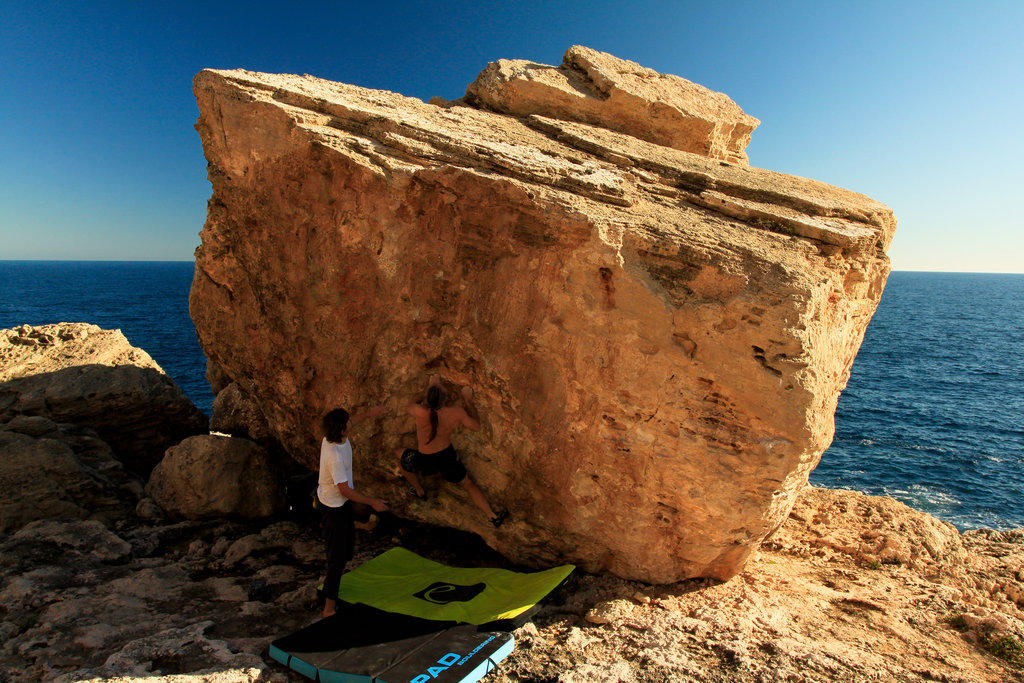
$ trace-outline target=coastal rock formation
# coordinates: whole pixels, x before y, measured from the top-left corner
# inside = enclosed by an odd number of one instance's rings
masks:
[[[103,330],[92,324],[62,323],[36,327],[24,326],[0,332],[0,425],[19,416],[43,416],[57,423],[78,425],[95,431],[127,469],[144,477],[162,456],[165,449],[186,437],[208,431],[206,418],[144,350],[132,346],[119,330]]]
[[[153,471],[145,491],[170,517],[192,519],[236,515],[247,518],[267,517],[284,509],[284,497],[278,477],[265,450],[257,444],[246,439],[213,435],[199,435],[188,438],[167,450],[163,458]]]
[[[1024,681],[1024,604],[1009,595],[1024,584],[1024,530],[1002,532],[978,531],[960,535],[952,526],[888,498],[808,487],[798,498],[791,517],[753,557],[741,574],[725,584],[699,580],[654,588],[607,579],[585,580],[566,601],[566,608],[583,618],[554,614],[516,632],[518,648],[493,676],[494,683],[513,683],[524,678],[613,683],[668,681],[683,683],[733,683],[751,681],[939,681],[967,683]],[[903,564],[886,546],[907,548],[910,561]]]
[[[799,494],[792,516],[752,558],[740,575],[725,583],[702,579],[656,586],[576,572],[515,635],[516,649],[486,680],[495,683],[537,680],[624,683],[760,683],[766,681],[944,681],[948,683],[1007,683],[1024,681],[1024,604],[1009,597],[1024,586],[1024,531],[957,533],[955,529],[892,500],[810,487]],[[210,520],[153,525],[128,521],[108,527],[98,521],[36,522],[0,539],[0,680],[16,683],[59,681],[291,682],[301,680],[268,657],[267,642],[313,622],[319,613],[314,594],[323,569],[318,528],[289,521],[249,523]],[[391,519],[372,532],[359,532],[353,568],[397,543],[434,560],[457,566],[502,563],[480,540],[466,533]],[[917,559],[902,565],[880,553],[879,537],[911,549]],[[265,581],[267,592],[255,599],[248,589],[253,581]]]
[[[0,331],[0,453],[4,454],[0,474],[0,532],[9,532],[41,519],[76,519],[111,522],[132,514],[142,496],[144,478],[166,448],[185,436],[205,430],[206,419],[145,351],[131,346],[120,331],[103,330],[91,324],[63,324],[34,327],[26,326]]]
[[[674,75],[662,74],[633,62],[581,46],[573,46],[565,53],[562,66],[557,67],[521,60],[499,60],[488,65],[468,88],[464,100],[473,106],[522,117],[538,115],[561,120],[581,122],[616,131],[653,143],[729,162],[747,164],[746,148],[752,132],[761,121],[746,114],[729,97]]]
[[[537,566],[570,561],[589,571],[654,582],[736,575],[758,545],[784,522],[802,485],[832,438],[834,408],[889,272],[886,252],[896,225],[890,209],[862,195],[810,180],[737,164],[744,140],[701,143],[709,157],[642,139],[644,125],[628,118],[642,105],[617,105],[654,77],[646,72],[614,76],[614,57],[574,48],[559,76],[545,71],[545,82],[564,78],[574,88],[582,71],[608,95],[602,115],[567,121],[564,105],[504,114],[466,106],[483,100],[482,85],[463,103],[426,104],[417,99],[303,76],[205,70],[193,82],[201,114],[198,123],[212,188],[189,305],[201,345],[217,370],[247,388],[273,434],[296,460],[316,468],[319,418],[328,408],[388,405],[389,417],[354,431],[357,484],[386,499],[403,516],[473,531],[512,560]],[[471,474],[497,507],[511,510],[506,525],[494,530],[458,487],[447,486],[424,504],[410,499],[391,452],[414,441],[404,407],[436,371],[455,387],[472,385],[485,428],[455,441]],[[709,98],[708,110],[724,108],[718,98]]]
[[[72,519],[117,520],[130,513],[142,494],[142,482],[126,473],[109,447],[93,430],[75,425],[59,424],[40,416],[19,416],[0,426],[0,452],[2,459],[0,470],[0,532],[10,532],[30,522],[46,519]]]

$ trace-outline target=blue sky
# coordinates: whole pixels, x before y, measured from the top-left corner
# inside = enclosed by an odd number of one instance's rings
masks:
[[[190,260],[197,245],[210,192],[200,141],[193,127],[198,114],[190,79],[203,68],[242,68],[272,72],[302,73],[427,99],[434,95],[455,99],[490,60],[515,57],[556,65],[569,45],[583,44],[726,93],[748,113],[762,120],[748,149],[752,165],[816,179],[864,193],[891,206],[901,222],[890,254],[895,269],[1024,273],[1024,191],[1022,114],[1024,101],[1024,2],[847,2],[843,1],[791,2],[484,2],[103,3],[0,0],[0,259]]]

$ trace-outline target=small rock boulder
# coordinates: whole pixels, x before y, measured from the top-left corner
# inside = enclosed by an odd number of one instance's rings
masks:
[[[231,383],[217,394],[213,403],[210,427],[211,431],[249,439],[262,443],[273,437],[265,417],[258,404],[235,383]]]
[[[284,499],[282,488],[266,450],[254,442],[244,439],[212,435],[200,435],[188,438],[168,450],[164,457],[154,470],[146,487],[146,492],[169,516],[191,519],[236,515],[248,518],[258,518],[270,516],[283,509]]]

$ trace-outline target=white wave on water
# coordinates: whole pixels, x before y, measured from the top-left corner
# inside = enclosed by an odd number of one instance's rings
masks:
[[[953,493],[938,487],[921,484],[913,484],[905,488],[883,487],[884,493],[919,510],[928,511],[940,509],[950,510],[963,504]]]

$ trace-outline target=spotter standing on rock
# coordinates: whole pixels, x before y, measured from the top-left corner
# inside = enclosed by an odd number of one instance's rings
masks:
[[[350,501],[368,505],[378,512],[388,510],[385,501],[358,492],[353,487],[352,446],[348,438],[349,429],[368,418],[382,416],[386,411],[383,406],[378,406],[351,417],[347,411],[341,408],[329,411],[322,419],[324,437],[321,444],[320,463],[317,497],[323,513],[323,532],[326,548],[326,575],[323,585],[325,600],[323,616],[328,617],[335,613],[340,580],[346,564],[352,557],[354,549],[354,515]]]
[[[445,481],[458,484],[465,489],[477,507],[486,514],[495,527],[501,526],[507,515],[507,511],[495,514],[482,492],[469,476],[451,442],[451,436],[455,429],[462,426],[472,431],[478,431],[480,427],[479,415],[472,400],[472,389],[467,386],[460,391],[466,408],[445,405],[447,393],[441,384],[440,376],[435,374],[431,378],[425,397],[421,396],[406,407],[415,422],[417,437],[417,449],[398,449],[395,454],[399,457],[402,474],[410,484],[416,497],[425,501],[427,497],[418,476],[439,473]]]

